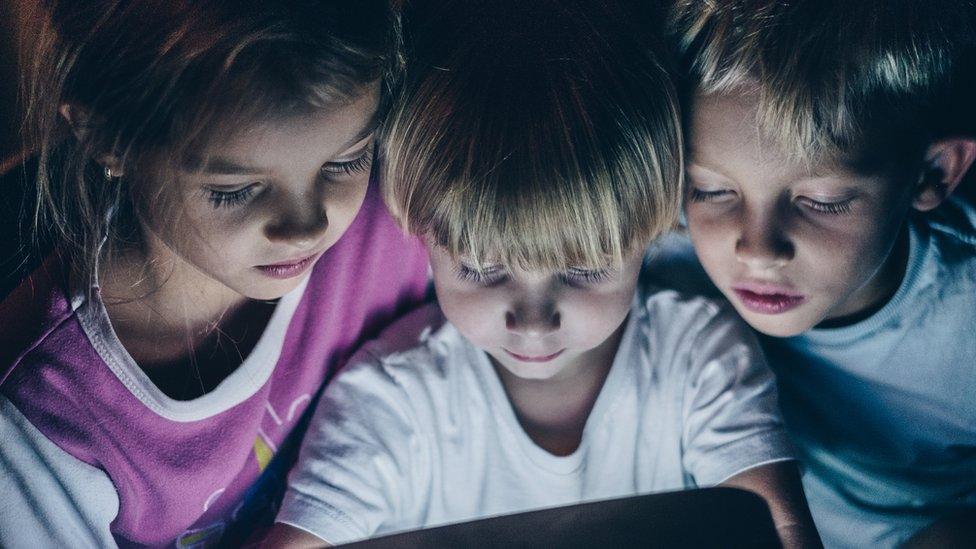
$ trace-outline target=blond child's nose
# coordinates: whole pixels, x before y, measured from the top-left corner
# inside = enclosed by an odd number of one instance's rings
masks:
[[[519,304],[505,312],[506,330],[528,337],[536,338],[544,336],[559,330],[561,323],[561,314],[553,304],[542,303],[533,305]]]

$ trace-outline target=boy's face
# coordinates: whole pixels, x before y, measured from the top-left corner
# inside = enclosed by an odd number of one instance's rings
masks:
[[[488,353],[498,365],[521,379],[544,379],[567,378],[587,367],[600,367],[599,361],[611,361],[616,349],[618,331],[627,316],[632,301],[641,264],[641,252],[631,253],[620,267],[601,270],[575,269],[559,273],[539,272],[510,269],[502,265],[489,265],[480,273],[463,261],[454,261],[444,248],[428,243],[434,280],[439,303],[447,319],[476,346]]]
[[[790,159],[782,150],[760,135],[756,121],[758,103],[756,95],[744,93],[698,96],[693,106],[685,213],[695,250],[709,276],[749,324],[765,334],[782,337],[796,335],[828,320],[839,320],[861,314],[884,302],[898,285],[903,273],[905,259],[895,251],[902,224],[912,204],[912,185],[880,176],[864,176],[838,165],[812,165]]]

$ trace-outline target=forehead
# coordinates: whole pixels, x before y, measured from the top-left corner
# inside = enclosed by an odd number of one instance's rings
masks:
[[[270,116],[265,119],[248,122],[225,121],[226,131],[216,133],[202,155],[189,154],[183,163],[183,168],[226,171],[236,168],[265,169],[288,164],[316,162],[333,157],[368,136],[376,125],[375,115],[378,103],[378,90],[374,88],[356,98],[330,108],[313,110],[299,115],[281,116]]]
[[[759,92],[742,91],[717,93],[695,96],[691,105],[690,134],[688,142],[689,162],[692,167],[701,167],[737,178],[791,181],[814,178],[854,179],[858,177],[850,168],[833,160],[803,160],[785,150],[783,146],[762,131],[759,116]]]

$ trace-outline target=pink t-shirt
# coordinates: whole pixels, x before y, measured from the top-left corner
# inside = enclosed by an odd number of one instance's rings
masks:
[[[319,260],[304,285],[281,299],[259,342],[241,366],[210,393],[192,401],[175,401],[162,394],[138,368],[116,338],[101,302],[69,288],[65,268],[55,254],[0,305],[0,393],[44,436],[74,458],[102,470],[110,478],[118,497],[118,513],[109,527],[119,545],[205,546],[223,537],[224,541],[240,540],[239,533],[271,520],[302,429],[301,420],[324,382],[364,340],[423,299],[427,283],[427,256],[420,242],[401,233],[384,207],[374,181],[357,217],[342,238]]]

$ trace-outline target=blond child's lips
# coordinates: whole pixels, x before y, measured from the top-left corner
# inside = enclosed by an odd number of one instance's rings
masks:
[[[566,349],[562,349],[554,353],[545,355],[524,355],[513,352],[507,349],[502,349],[512,357],[522,362],[541,363],[551,361],[563,353]]]

